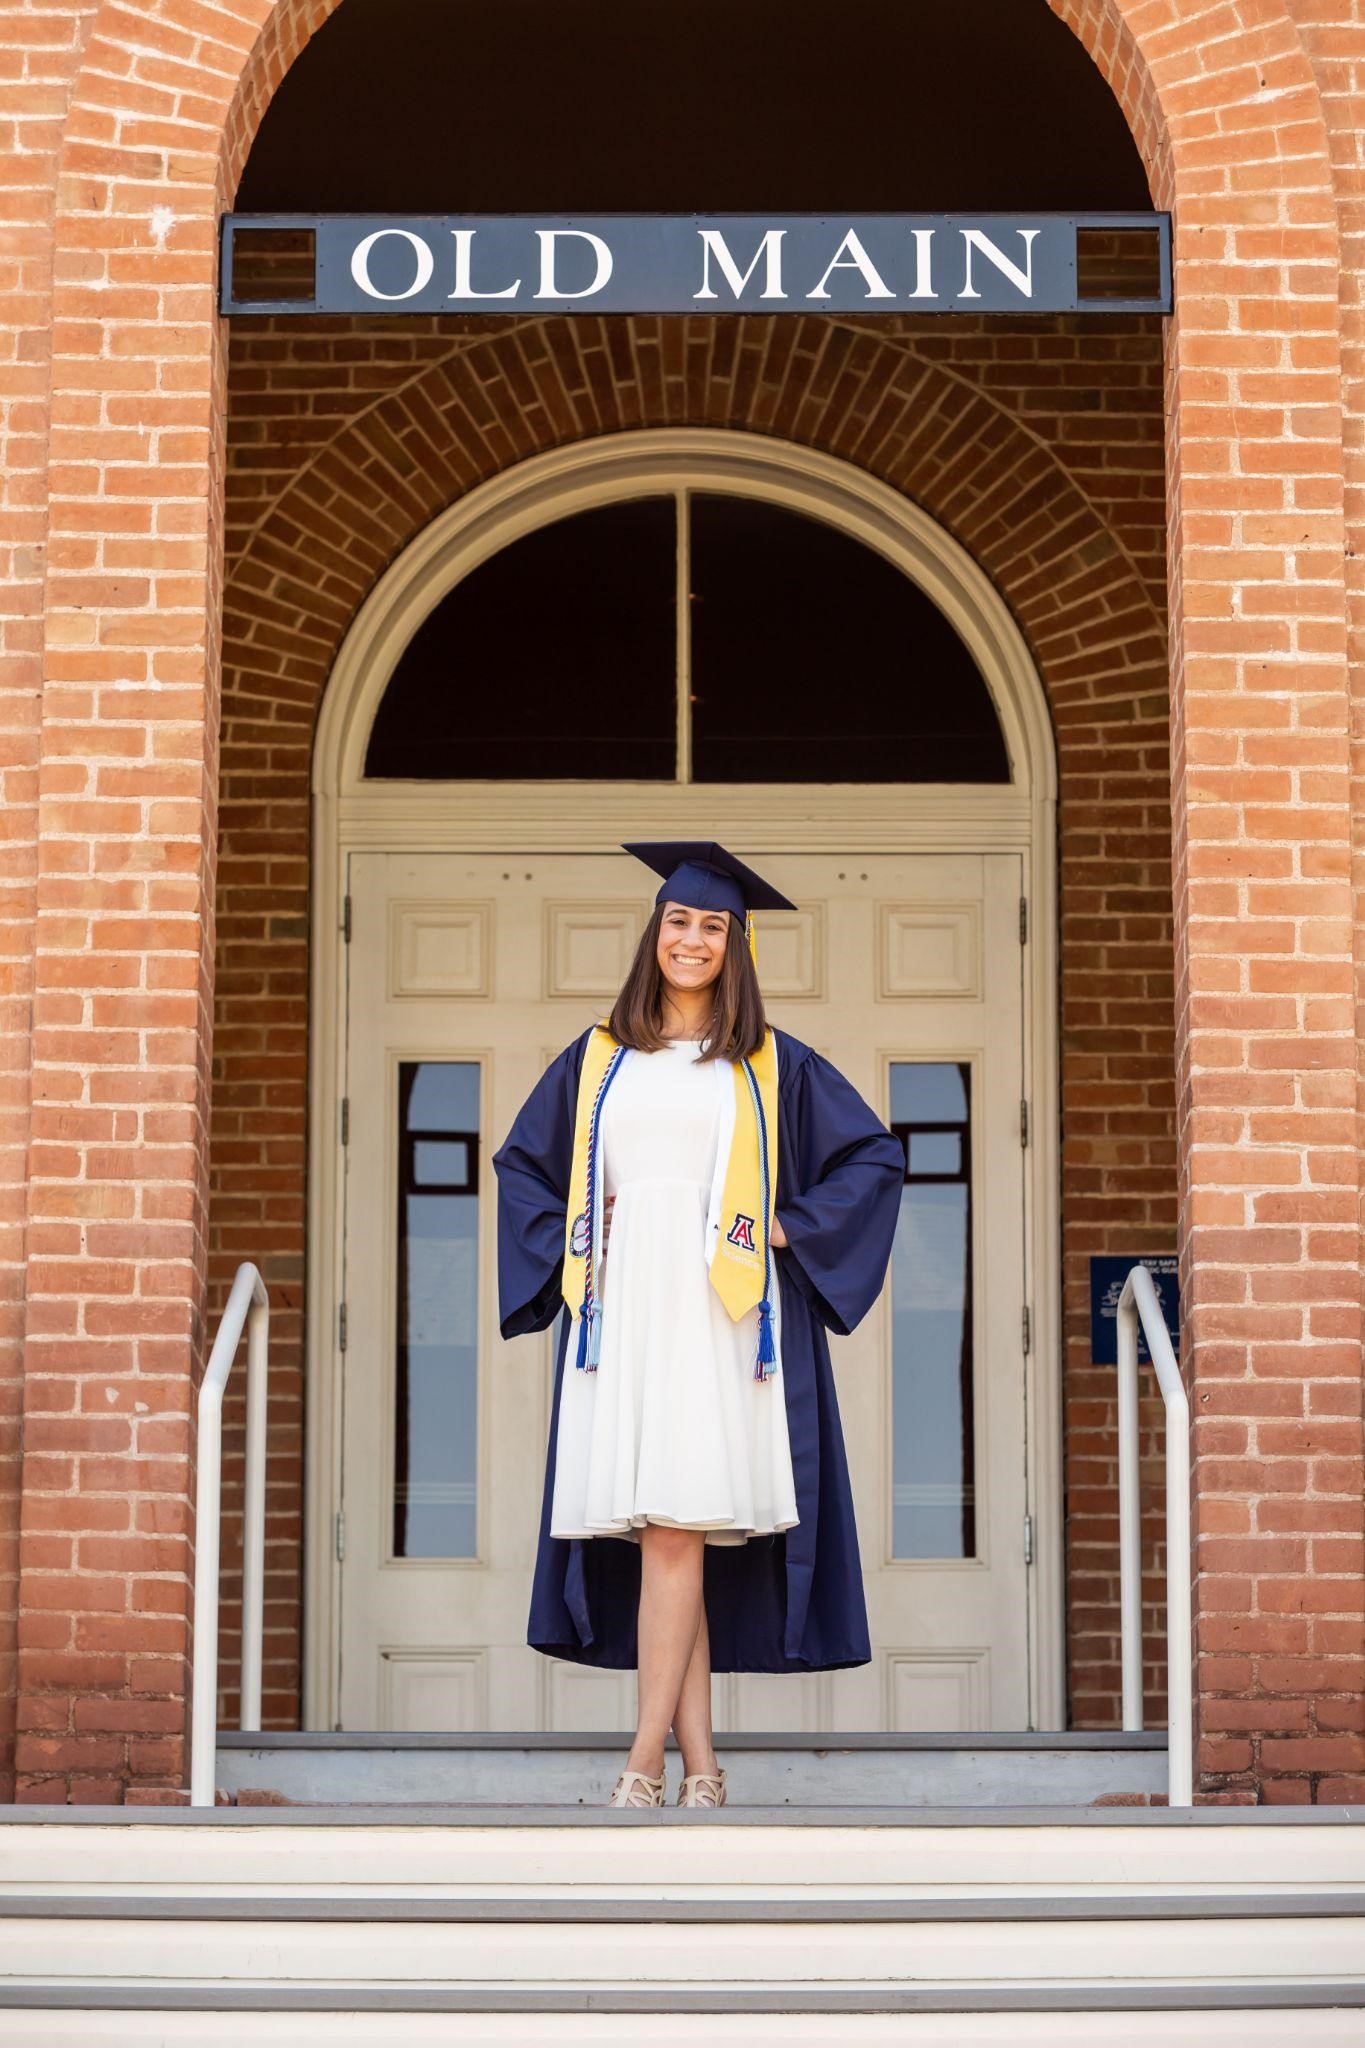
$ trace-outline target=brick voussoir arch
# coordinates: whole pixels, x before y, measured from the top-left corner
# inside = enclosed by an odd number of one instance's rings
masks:
[[[1000,405],[942,366],[918,360],[902,340],[871,349],[869,383],[897,403],[896,427],[879,431],[874,453],[858,416],[812,400],[828,321],[787,319],[797,330],[784,381],[737,394],[727,376],[688,394],[689,403],[650,405],[640,382],[613,384],[609,402],[569,380],[577,358],[563,349],[558,322],[535,323],[562,346],[539,360],[543,404],[518,414],[513,373],[532,341],[527,322],[459,349],[375,401],[337,432],[260,515],[229,563],[225,592],[225,719],[232,717],[258,641],[270,645],[264,674],[284,672],[307,644],[307,661],[330,660],[361,600],[391,560],[452,500],[515,462],[580,439],[639,426],[699,425],[773,434],[839,456],[896,487],[936,518],[981,562],[1015,613],[1044,669],[1047,649],[1086,649],[1090,678],[1098,649],[1130,650],[1135,624],[1149,654],[1161,646],[1165,626],[1129,553],[1058,457]],[[515,445],[486,433],[488,392],[504,388],[519,435]],[[609,324],[585,315],[575,324],[606,349]],[[771,319],[736,320],[740,330],[767,329]]]
[[[31,1567],[19,1599],[32,1624],[20,1682],[32,1705],[19,1771],[28,1797],[133,1781],[154,1792],[182,1781],[191,1531],[164,1503],[188,1501],[192,1460],[187,1391],[201,1336],[209,988],[212,980],[224,351],[213,303],[215,215],[232,194],[263,109],[296,54],[338,0],[105,0],[70,98],[56,210],[48,613],[34,1021],[34,1101],[27,1279],[26,1455],[46,1451],[44,1485],[77,1501],[102,1494],[105,1516],[71,1514],[71,1567],[88,1578],[65,1605]],[[1120,97],[1162,200],[1176,208],[1178,287],[1187,297],[1170,346],[1173,589],[1192,623],[1179,629],[1174,665],[1178,925],[1188,917],[1187,876],[1221,799],[1197,785],[1190,708],[1199,709],[1201,662],[1231,658],[1247,669],[1267,646],[1267,598],[1282,581],[1284,633],[1298,631],[1289,556],[1231,647],[1214,648],[1205,624],[1228,581],[1187,539],[1186,512],[1218,504],[1211,471],[1182,425],[1184,364],[1219,340],[1201,329],[1201,265],[1245,265],[1254,337],[1337,340],[1335,228],[1320,106],[1286,0],[1241,0],[1236,12],[1159,0],[1052,0]],[[1340,418],[1309,442],[1298,423],[1323,411],[1305,358],[1280,350],[1277,437],[1302,447],[1300,477],[1276,472],[1286,508],[1300,483],[1324,546],[1340,545],[1340,506],[1321,502],[1340,450]],[[1202,989],[1181,986],[1182,1096],[1197,1095],[1201,1038],[1216,1028]],[[1317,695],[1340,688],[1344,620],[1329,616],[1306,653]],[[1296,160],[1296,217],[1264,227],[1254,215],[1281,153]],[[67,1425],[75,1376],[94,1367],[117,1399],[81,1432]],[[1296,1221],[1302,1267],[1314,1264],[1308,1234],[1327,1199],[1313,1195]],[[1355,1182],[1354,1151],[1329,1145],[1328,1173]],[[1315,1024],[1315,1058],[1330,1067],[1337,1054],[1331,1025]],[[1195,1343],[1204,1313],[1197,1256],[1189,1268]],[[1337,955],[1317,921],[1314,972]],[[109,1505],[128,1502],[129,1526],[108,1534]],[[1340,950],[1349,967],[1350,900],[1342,897]],[[1227,268],[1210,272],[1210,295],[1227,297]],[[1230,952],[1227,936],[1204,930],[1200,945]],[[1194,1159],[1191,1139],[1181,1155],[1186,1193]],[[1182,975],[1194,952],[1180,932]]]

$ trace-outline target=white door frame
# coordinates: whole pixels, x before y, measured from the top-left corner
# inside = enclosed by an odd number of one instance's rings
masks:
[[[787,850],[882,853],[1020,852],[1029,907],[1024,1028],[1032,1133],[1028,1159],[1025,1270],[1034,1334],[1025,1370],[1027,1499],[1037,1536],[1031,1578],[1031,1719],[1037,1728],[1062,1728],[1065,1716],[1058,1084],[1055,753],[1044,691],[1020,630],[982,568],[939,524],[887,485],[824,453],[763,436],[705,428],[616,433],[533,457],[481,485],[441,513],[389,567],[358,612],[339,651],[322,704],[314,752],[308,1195],[303,1724],[314,1729],[336,1725],[340,1586],[335,1520],[341,1485],[339,1308],[344,1297],[343,1162],[340,1139],[347,959],[343,933],[346,864],[357,849],[446,852],[606,852],[633,838],[722,836],[750,857]],[[972,652],[997,708],[1012,773],[1009,785],[709,785],[681,782],[364,782],[363,765],[371,724],[392,671],[417,626],[462,576],[525,532],[594,505],[685,487],[760,498],[837,526],[900,567],[945,613]]]

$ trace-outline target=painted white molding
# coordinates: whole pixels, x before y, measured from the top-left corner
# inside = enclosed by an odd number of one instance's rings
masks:
[[[1066,1727],[1063,1349],[1061,1282],[1060,969],[1057,921],[1057,875],[1056,804],[1050,801],[1036,805],[1032,847],[1024,862],[1024,891],[1028,906],[1028,942],[1022,956],[1025,1085],[1032,1105],[1029,1148],[1030,1184],[1025,1205],[1025,1270],[1032,1284],[1032,1346],[1025,1361],[1029,1507],[1037,1533],[1030,1591],[1030,1624],[1033,1725],[1041,1731]]]
[[[1065,1715],[1060,1298],[1059,1096],[1055,750],[1044,689],[1017,623],[981,566],[923,510],[882,482],[824,453],[769,437],[704,428],[615,433],[532,458],[479,486],[438,515],[386,571],[357,613],[338,654],[320,712],[314,755],[310,1032],[303,1707],[305,1728],[334,1727],[338,1696],[340,1574],[334,1520],[341,1497],[341,1363],[335,1336],[344,1280],[344,1160],[339,1140],[349,959],[341,932],[349,857],[356,851],[607,852],[629,838],[722,836],[756,857],[768,852],[1020,852],[1030,906],[1030,943],[1022,952],[1027,1088],[1033,1108],[1026,1256],[1035,1339],[1028,1361],[1027,1483],[1037,1537],[1030,1598],[1032,1725],[1060,1729]],[[365,782],[364,757],[374,716],[401,652],[432,608],[477,565],[527,532],[578,511],[647,494],[697,490],[755,497],[832,524],[890,560],[930,595],[968,646],[993,697],[1011,765],[1009,785],[710,785],[675,782]]]
[[[781,851],[1026,852],[1035,836],[1036,801],[1007,786],[841,785],[725,785],[617,782],[489,783],[481,782],[402,783],[385,781],[339,796],[319,796],[314,803],[335,806],[338,841],[351,850],[562,853],[614,851],[621,838],[668,835],[699,837],[712,827],[756,854]]]

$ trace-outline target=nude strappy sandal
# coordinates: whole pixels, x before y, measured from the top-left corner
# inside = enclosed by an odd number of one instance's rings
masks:
[[[727,1804],[726,1773],[721,1769],[715,1774],[694,1774],[684,1777],[679,1793],[677,1804],[681,1807],[708,1808],[718,1808]]]
[[[662,1807],[665,1793],[665,1777],[654,1778],[638,1771],[628,1769],[621,1774],[608,1803],[610,1808],[643,1809]]]

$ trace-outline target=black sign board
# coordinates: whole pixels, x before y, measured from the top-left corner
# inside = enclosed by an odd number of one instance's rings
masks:
[[[1170,220],[1168,214],[760,216],[418,216],[312,215],[228,215],[223,219],[220,302],[224,314],[574,313],[790,312],[1165,313],[1171,309]],[[1111,252],[1128,236],[1138,254],[1151,253],[1150,291],[1124,297],[1122,261],[1103,296],[1085,297],[1078,274],[1078,237],[1096,234]],[[269,297],[269,252],[261,234],[288,236],[279,249],[303,250],[312,289]],[[235,288],[248,231],[268,295]]]
[[[1119,1298],[1130,1271],[1136,1266],[1145,1266],[1152,1277],[1157,1297],[1177,1360],[1180,1354],[1180,1305],[1177,1257],[1173,1256],[1132,1255],[1128,1256],[1094,1256],[1090,1257],[1091,1329],[1091,1353],[1094,1364],[1111,1365],[1117,1364],[1117,1311]],[[1141,1363],[1150,1363],[1150,1352],[1139,1324],[1138,1356]]]

